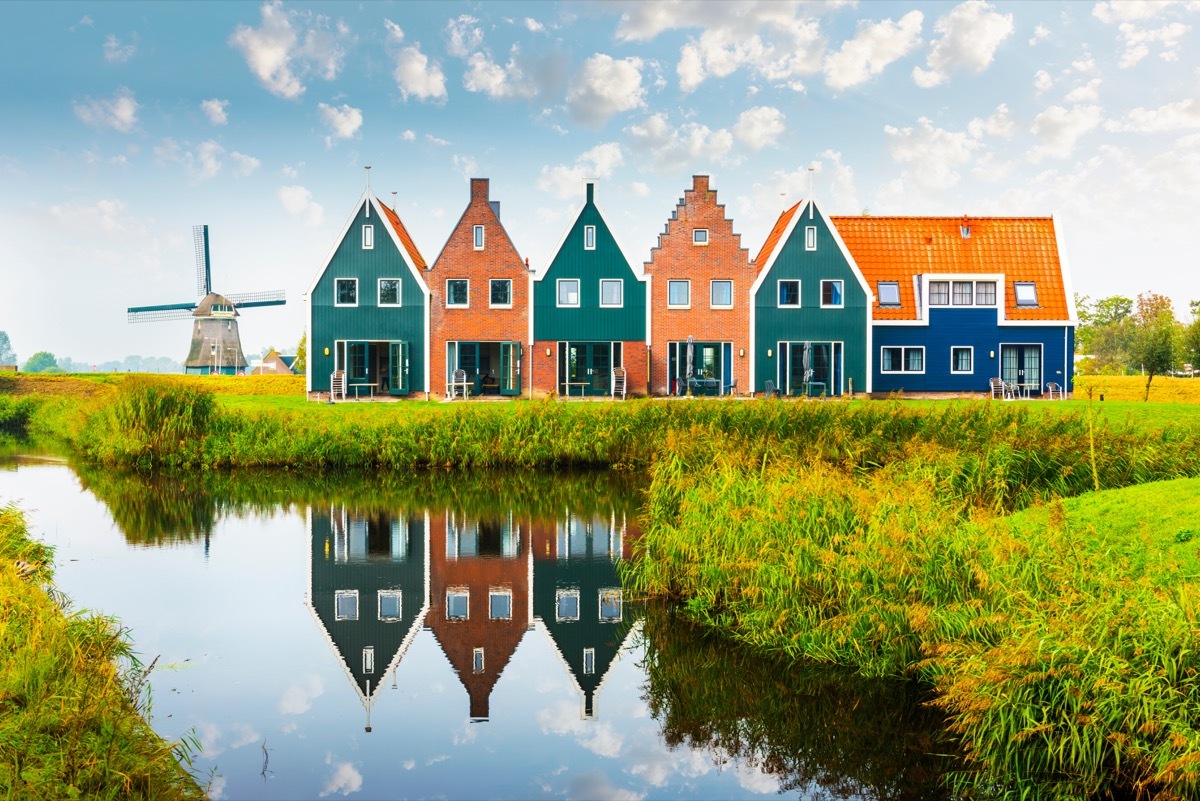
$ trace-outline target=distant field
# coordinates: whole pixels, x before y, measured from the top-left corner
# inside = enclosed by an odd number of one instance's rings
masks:
[[[1075,376],[1073,397],[1082,399],[1087,397],[1087,390],[1092,387],[1094,396],[1098,401],[1100,393],[1105,395],[1105,401],[1143,401],[1146,378],[1140,375],[1126,376],[1090,376]],[[1151,383],[1149,402],[1167,402],[1200,404],[1200,378],[1184,378],[1156,376]]]

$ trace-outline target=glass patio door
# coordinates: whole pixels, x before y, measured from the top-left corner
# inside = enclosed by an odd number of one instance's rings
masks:
[[[1015,345],[1001,345],[1001,377],[1004,381],[1018,385],[1025,393],[1041,393],[1041,378],[1042,346],[1037,344],[1019,344]]]
[[[501,342],[500,347],[500,378],[499,391],[501,395],[515,396],[521,393],[521,347],[519,342]]]
[[[408,342],[389,342],[389,359],[387,389],[390,394],[407,394],[409,390],[409,363]]]

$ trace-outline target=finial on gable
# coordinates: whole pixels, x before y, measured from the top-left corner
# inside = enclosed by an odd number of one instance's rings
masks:
[[[370,188],[370,175],[371,165],[365,165],[364,168],[366,179],[366,189],[369,194]]]

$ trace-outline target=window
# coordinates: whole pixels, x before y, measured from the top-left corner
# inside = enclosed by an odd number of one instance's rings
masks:
[[[560,307],[580,307],[579,279],[559,279],[557,282],[557,305]]]
[[[883,347],[881,351],[880,371],[886,373],[924,373],[924,347]]]
[[[992,281],[981,281],[975,283],[975,304],[982,306],[994,306],[996,302],[996,282]]]
[[[579,591],[576,589],[572,590],[558,590],[556,593],[556,619],[559,621],[574,620],[579,620]]]
[[[814,226],[807,226],[805,229],[805,247],[806,251],[815,251],[817,248],[817,228]]]
[[[610,588],[599,590],[599,617],[602,622],[615,622],[622,620],[622,605],[623,597],[621,589]]]
[[[668,283],[668,308],[690,308],[690,281],[686,280],[670,280]]]
[[[1016,298],[1016,304],[1019,306],[1037,306],[1038,304],[1036,289],[1036,284],[1032,282],[1016,282],[1014,286]]]
[[[368,344],[364,342],[348,343],[347,350],[347,376],[352,380],[366,380],[368,371]]]
[[[708,229],[698,228],[693,230],[693,245],[707,245],[709,242],[709,234]]]
[[[374,240],[373,233],[373,225],[362,225],[362,248],[365,250],[373,249]]]
[[[623,281],[620,279],[602,279],[600,282],[600,307],[621,307],[623,304]]]
[[[340,278],[335,280],[335,306],[358,306],[357,291],[357,279],[353,278]]]
[[[480,250],[484,249],[485,237],[483,225],[475,225],[473,229],[473,246],[475,250]]]
[[[484,648],[473,648],[473,673],[483,673],[485,668],[485,659]]]
[[[931,281],[929,285],[929,305],[948,305],[950,301],[949,296],[949,281]]]
[[[374,648],[370,646],[363,648],[362,654],[363,674],[373,674],[375,669]]]
[[[344,620],[353,621],[358,619],[358,590],[339,590],[335,592],[335,620]]]
[[[953,281],[953,305],[973,305],[973,283],[968,281]]]
[[[973,347],[951,347],[951,373],[973,373]]]
[[[713,308],[732,308],[733,304],[733,282],[729,280],[713,280],[710,285],[710,306]]]
[[[844,306],[843,297],[843,280],[822,280],[821,285],[821,306],[824,308],[841,308]]]
[[[589,675],[595,673],[595,648],[585,648],[583,652],[583,673]]]
[[[962,239],[969,239],[971,235],[970,225],[966,223],[960,224],[960,234]]]
[[[585,250],[594,250],[596,246],[596,227],[593,225],[584,226],[584,246]]]
[[[492,307],[512,307],[511,279],[491,279],[490,284],[489,305]]]
[[[448,620],[466,620],[469,616],[469,590],[465,589],[447,590],[446,603],[446,616]]]
[[[801,304],[800,297],[800,280],[796,279],[785,279],[778,282],[778,306],[799,308]]]
[[[512,594],[510,590],[492,590],[489,594],[489,617],[492,619],[502,619],[506,620],[512,618]]]
[[[469,305],[469,279],[449,279],[446,283],[446,308],[467,308]]]
[[[401,306],[401,283],[400,279],[392,278],[384,278],[378,280],[378,305],[382,307],[387,306]]]
[[[881,281],[877,284],[879,300],[879,305],[895,307],[900,305],[899,283]]]
[[[401,617],[402,607],[402,601],[401,592],[397,590],[382,590],[378,592],[378,620],[386,622],[392,622],[399,621]]]

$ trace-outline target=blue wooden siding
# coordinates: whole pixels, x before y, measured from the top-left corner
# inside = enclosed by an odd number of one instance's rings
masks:
[[[308,344],[313,391],[328,391],[334,365],[335,341],[344,340],[381,342],[388,341],[408,342],[409,376],[409,392],[425,392],[425,295],[392,238],[387,220],[372,210],[368,218],[364,202],[309,299],[311,319],[311,340]],[[379,308],[378,303],[378,282],[379,278],[400,278],[402,306]],[[358,278],[358,305],[354,307],[335,307],[335,281],[339,278]],[[363,225],[374,225],[374,247],[370,251],[362,248]]]

